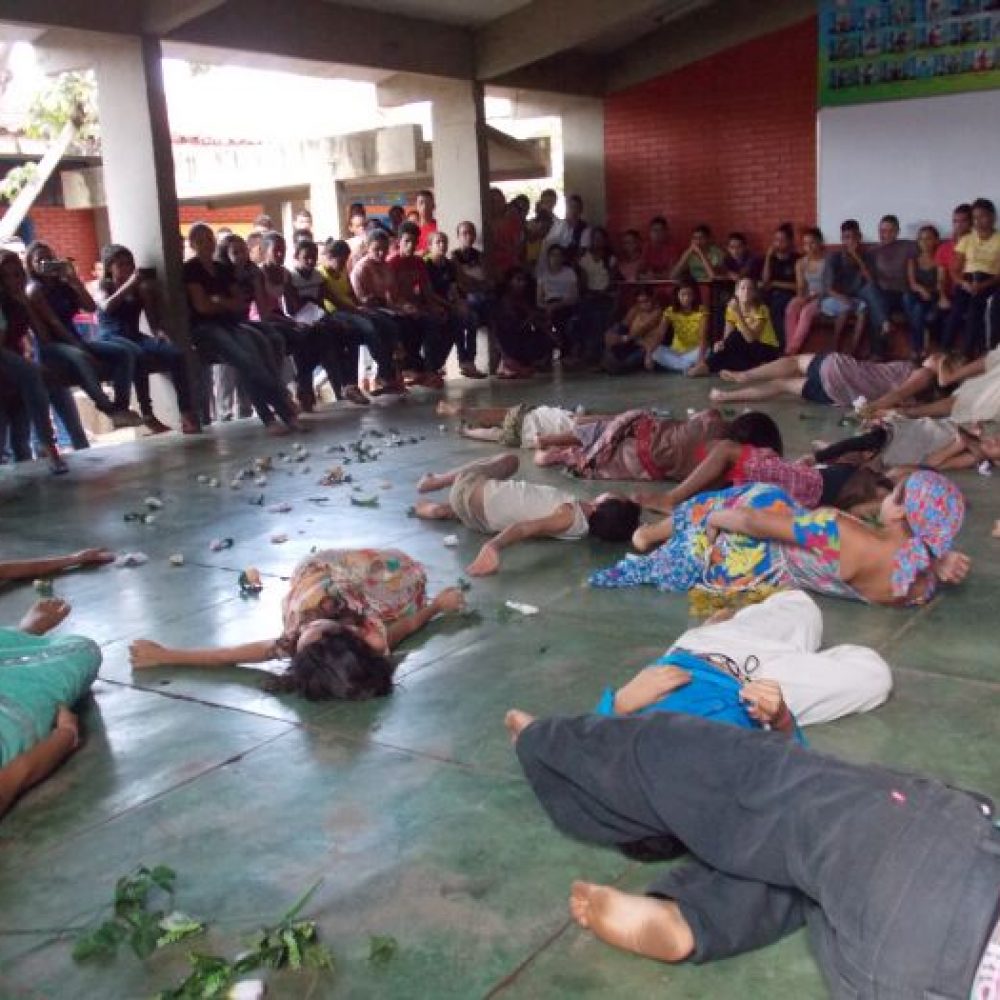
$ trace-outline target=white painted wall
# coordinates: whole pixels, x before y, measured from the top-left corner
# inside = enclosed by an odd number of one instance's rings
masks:
[[[912,100],[822,109],[819,116],[819,221],[828,241],[837,242],[842,220],[857,217],[868,240],[875,237],[879,217],[890,212],[900,217],[904,236],[913,237],[920,224],[933,223],[947,234],[953,206],[983,196],[1000,202],[1000,89]]]

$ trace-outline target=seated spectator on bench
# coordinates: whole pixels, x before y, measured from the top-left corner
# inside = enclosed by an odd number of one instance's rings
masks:
[[[697,284],[707,284],[718,278],[724,278],[723,262],[724,256],[720,248],[711,242],[711,228],[703,223],[693,230],[690,244],[681,256],[671,273],[671,277],[677,280],[687,279]]]
[[[761,300],[755,281],[749,278],[743,278],[736,284],[736,293],[726,307],[724,337],[698,364],[688,371],[691,376],[700,376],[725,370],[743,372],[775,360],[781,353],[768,309]]]
[[[656,216],[650,221],[647,243],[643,249],[638,271],[638,277],[653,280],[665,280],[671,277],[675,260],[675,250],[669,239],[668,221],[662,216]]]
[[[629,229],[622,235],[621,246],[621,252],[617,258],[617,266],[621,279],[626,282],[636,282],[639,278],[643,256],[641,237],[637,229]]]
[[[525,223],[523,253],[525,266],[533,271],[537,271],[542,250],[546,243],[546,239],[555,221],[553,215],[540,204],[536,206],[534,217]]]
[[[795,269],[796,281],[796,294],[786,307],[785,324],[786,337],[785,354],[792,355],[798,353],[808,337],[815,319],[820,311],[825,292],[826,264],[827,257],[822,231],[815,227],[805,229],[802,236],[803,254],[797,261]]]
[[[657,346],[649,353],[648,360],[653,367],[688,373],[705,358],[708,350],[708,310],[701,303],[697,287],[688,281],[677,288],[677,304],[669,306],[663,311]]]
[[[29,337],[34,320],[34,311],[27,298],[25,287],[26,279],[23,267],[16,253],[0,250],[0,376],[12,398],[12,409],[7,412],[14,461],[29,461],[32,456],[29,437],[28,421],[33,428],[52,472],[58,475],[67,472],[69,468],[59,454],[49,411],[50,399],[40,367],[29,358]],[[75,405],[68,391],[64,390],[75,413]]]
[[[231,265],[214,261],[215,237],[213,230],[205,223],[195,223],[189,231],[188,242],[194,254],[183,266],[183,278],[187,293],[192,339],[195,347],[235,367],[243,381],[258,416],[271,433],[286,433],[276,422],[276,417],[290,430],[300,429],[284,387],[255,348],[252,339],[241,326],[240,317],[245,307],[245,302],[236,285]]]
[[[416,208],[418,215],[419,234],[417,246],[417,252],[422,255],[427,253],[431,247],[431,239],[438,230],[438,225],[434,215],[436,206],[434,196],[432,191],[426,189],[418,192],[416,198]]]
[[[456,265],[448,256],[448,235],[442,232],[435,232],[429,241],[429,252],[424,258],[432,288],[440,300],[446,303],[457,342],[456,347],[460,371],[463,376],[474,379],[481,379],[489,376],[476,367],[477,340],[479,323],[479,316],[460,292]]]
[[[955,250],[958,244],[972,229],[972,205],[967,203],[963,203],[953,208],[952,219],[952,233],[950,238],[942,241],[939,246],[936,257],[936,263],[945,271],[946,283],[943,291],[950,297],[952,290],[952,274],[955,262]]]
[[[501,282],[495,307],[491,312],[491,326],[501,354],[501,361],[497,376],[502,379],[530,378],[536,371],[551,368],[552,351],[555,344],[544,314],[536,305],[536,296],[532,276],[524,268],[512,268]]]
[[[996,211],[993,201],[980,197],[973,204],[973,229],[956,244],[952,275],[954,286],[946,347],[959,350],[966,359],[973,359],[992,349],[1000,340],[1000,296],[995,294],[1000,286],[1000,234],[996,229]],[[987,340],[988,331],[992,333],[992,341]]]
[[[940,241],[938,229],[930,224],[919,228],[917,240],[917,255],[907,259],[908,290],[903,298],[903,306],[907,316],[911,339],[911,356],[915,361],[926,353],[931,343],[940,344],[942,322],[946,314],[942,306],[945,278],[943,268],[936,262]]]
[[[482,252],[476,247],[477,233],[475,225],[470,221],[464,221],[458,224],[456,232],[458,247],[451,252],[451,259],[455,266],[456,280],[459,291],[469,306],[476,314],[478,325],[483,325],[488,319],[494,293],[494,284],[486,270],[486,260]]]
[[[31,324],[38,340],[40,360],[60,377],[80,386],[100,411],[110,418],[115,428],[142,425],[142,419],[129,408],[138,349],[97,342],[84,342],[72,320],[81,309],[96,310],[96,305],[80,281],[70,260],[56,260],[50,245],[37,241],[28,247],[25,257],[28,277],[27,295],[37,322]],[[114,400],[109,399],[101,385],[96,361],[107,364],[113,382]]]
[[[490,272],[496,276],[503,276],[512,268],[522,265],[524,248],[524,221],[515,206],[509,206],[503,192],[496,188],[491,188],[489,192],[489,203],[492,238],[490,242],[488,266]]]
[[[788,305],[798,293],[796,267],[799,257],[794,248],[794,231],[790,222],[778,226],[774,232],[772,242],[763,259],[760,275],[760,287],[762,298],[769,309],[780,346],[785,349],[787,338],[785,323]]]
[[[379,309],[366,309],[360,306],[353,292],[348,271],[350,252],[349,244],[344,241],[329,239],[324,246],[323,263],[320,269],[326,279],[326,293],[325,308],[335,316],[336,320],[350,331],[357,348],[364,345],[376,363],[376,378],[368,390],[371,396],[401,394],[404,390],[393,354],[399,340],[399,328],[389,315]],[[358,368],[358,361],[354,346],[343,362],[346,372]]]
[[[760,270],[760,261],[751,253],[746,235],[742,232],[734,231],[728,235],[726,250],[722,263],[722,270],[726,279],[734,284],[745,276],[757,280]]]
[[[150,372],[165,369],[173,382],[184,433],[197,433],[199,428],[192,403],[192,394],[184,352],[174,344],[163,330],[155,282],[155,272],[151,269],[136,268],[134,257],[129,249],[119,244],[110,244],[102,249],[103,277],[97,293],[99,338],[103,341],[113,343],[122,340],[138,346],[140,353],[135,369],[135,385],[141,414],[146,427],[154,434],[170,431],[169,427],[158,420],[153,411],[149,380]],[[153,335],[142,333],[140,321],[144,314]]]
[[[614,316],[617,296],[616,287],[620,277],[607,230],[603,227],[593,226],[590,230],[590,244],[578,256],[577,271],[583,282],[580,312],[581,336],[585,358],[588,362],[597,363],[603,352],[602,338]]]
[[[863,248],[860,226],[856,220],[846,220],[841,226],[841,249],[827,256],[824,278],[824,291],[819,308],[823,315],[834,320],[834,347],[840,351],[848,322],[854,318],[853,333],[844,345],[847,349],[847,353],[852,354],[858,349],[864,336],[868,306],[861,293],[865,285],[871,282],[873,277],[873,262]]]
[[[663,315],[648,287],[640,287],[633,305],[622,319],[604,334],[604,352],[602,366],[609,374],[621,375],[640,370],[644,367],[649,371],[653,368],[652,355],[663,340],[662,329]]]
[[[884,215],[879,223],[879,244],[870,252],[872,280],[868,280],[861,289],[861,296],[868,306],[871,322],[870,326],[873,355],[876,359],[885,357],[892,328],[891,315],[904,311],[904,297],[908,289],[908,263],[916,255],[916,247],[912,241],[899,239],[900,224],[896,215]]]
[[[537,306],[544,311],[546,322],[558,347],[568,357],[574,354],[579,355],[581,351],[577,326],[579,317],[580,287],[576,271],[566,261],[564,248],[559,244],[552,244],[547,251],[547,266],[540,272],[537,283]]]
[[[543,243],[538,262],[538,279],[542,278],[544,272],[549,266],[549,249],[557,245],[563,249],[563,258],[566,264],[575,265],[581,253],[589,247],[591,236],[590,227],[583,217],[583,199],[578,194],[570,194],[566,200],[566,215],[564,219],[555,219],[552,226]]]

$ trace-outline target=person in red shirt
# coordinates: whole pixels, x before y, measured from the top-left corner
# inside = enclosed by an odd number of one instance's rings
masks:
[[[406,354],[403,376],[413,382],[432,388],[444,387],[440,371],[455,341],[455,334],[447,302],[435,293],[424,260],[415,252],[421,229],[416,224],[407,222],[400,227],[398,255],[386,263],[394,278],[390,290],[390,304],[398,313],[401,321],[403,346]]]
[[[418,192],[416,199],[416,208],[419,218],[419,236],[417,246],[417,253],[424,254],[430,250],[430,238],[439,230],[434,214],[436,205],[433,193],[426,189]]]
[[[648,242],[644,248],[638,271],[640,278],[659,279],[666,279],[670,277],[675,258],[674,248],[669,241],[669,232],[667,220],[662,216],[656,216],[650,222]]]
[[[936,265],[943,269],[945,298],[943,303],[939,303],[940,308],[947,309],[950,305],[950,293],[952,289],[952,276],[955,260],[955,247],[972,229],[972,204],[964,203],[956,206],[952,214],[952,237],[941,242],[936,250],[934,260]]]
[[[524,235],[524,218],[516,205],[507,203],[505,196],[498,188],[490,188],[491,238],[489,244],[489,264],[494,281],[501,281],[512,268],[519,266],[522,258]]]

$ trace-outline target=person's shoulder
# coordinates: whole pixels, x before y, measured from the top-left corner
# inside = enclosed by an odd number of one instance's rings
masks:
[[[966,254],[969,248],[973,246],[973,241],[974,233],[971,232],[964,235],[954,246],[955,251],[962,254]]]
[[[185,280],[189,280],[200,279],[205,273],[205,269],[200,260],[196,257],[192,257],[183,263],[182,268],[182,275]]]

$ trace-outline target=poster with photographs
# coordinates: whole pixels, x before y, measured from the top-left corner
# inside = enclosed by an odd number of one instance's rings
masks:
[[[1000,0],[820,0],[819,105],[830,106],[921,97],[1000,87]]]

